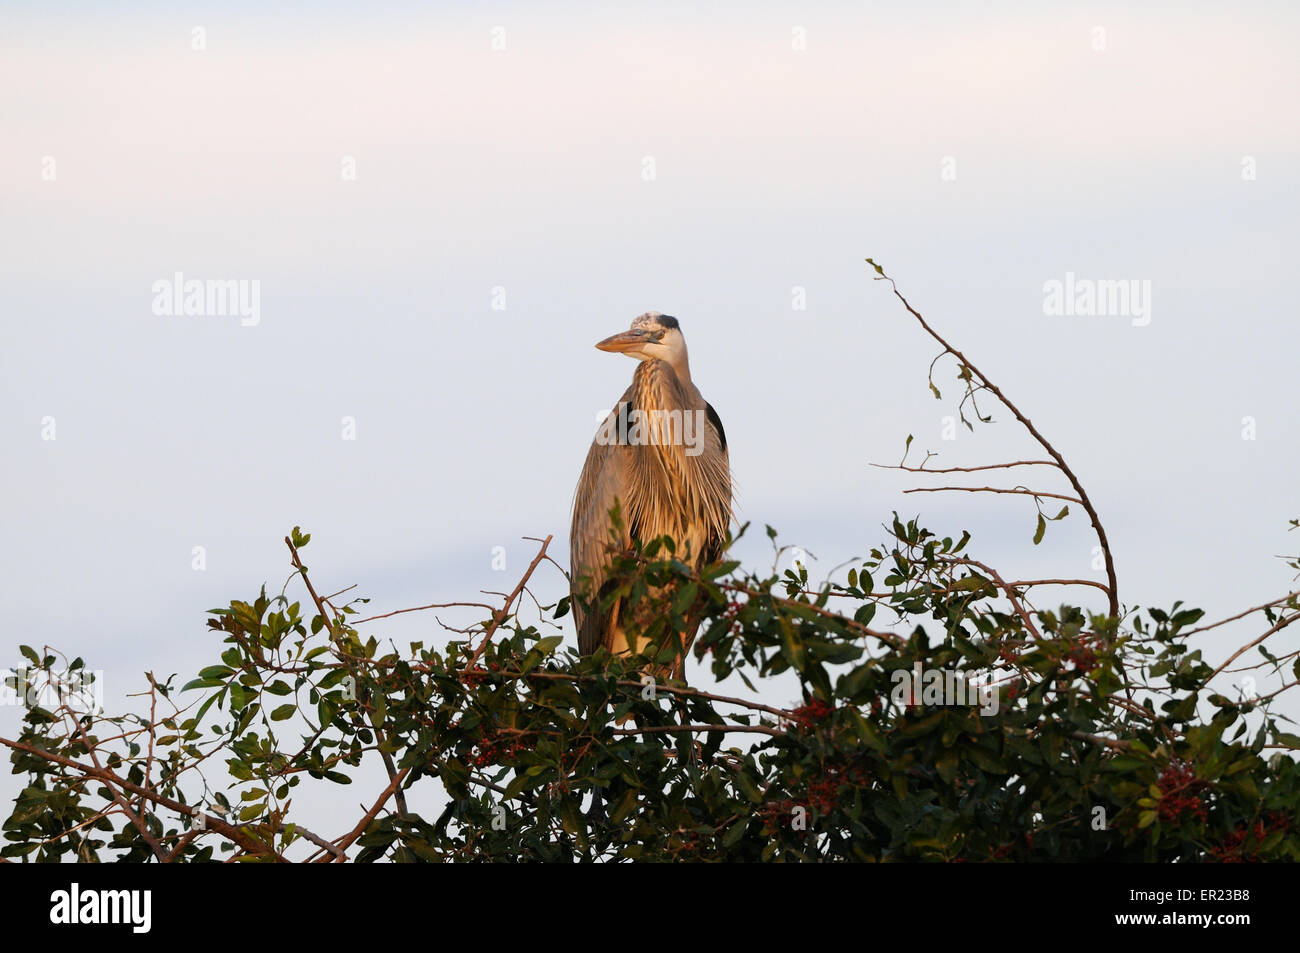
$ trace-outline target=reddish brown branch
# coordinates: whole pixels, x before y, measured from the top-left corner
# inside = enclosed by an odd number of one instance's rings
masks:
[[[907,472],[923,474],[964,473],[1010,468],[1022,466],[1041,465],[1056,466],[1055,461],[1045,460],[1032,460],[984,465],[972,467],[929,468],[923,467],[913,467],[902,465],[892,465],[870,464],[878,468],[899,470]]]
[[[495,631],[510,616],[510,608],[514,602],[523,591],[529,579],[536,568],[546,556],[546,550],[554,536],[548,535],[542,545],[537,555],[532,561],[521,579],[513,591],[509,595],[501,608],[497,610],[477,649],[469,661],[468,667],[472,668],[478,661]]]
[[[341,856],[346,857],[343,852],[361,836],[367,826],[377,815],[387,801],[395,793],[410,771],[409,767],[404,769],[391,779],[390,783],[352,831],[335,841],[337,848],[330,852],[335,855],[330,858],[321,858],[315,862],[332,862]]]
[[[944,486],[942,487],[928,487],[910,488],[903,491],[905,493],[954,491],[977,492],[985,492],[1003,494],[1029,495],[1035,497],[1060,499],[1069,502],[1083,504],[1082,500],[1077,497],[1061,494],[1017,488],[972,487]]]
[[[1242,618],[1252,613],[1284,604],[1300,595],[1300,590],[1263,604],[1256,606],[1216,622],[1194,628],[1181,633],[1184,637],[1212,629]]]
[[[1013,608],[1024,624],[1027,631],[1037,638],[1042,638],[1041,634],[1034,624],[1019,595],[1012,586],[1003,580],[995,569],[979,561],[968,557],[956,556],[937,556],[937,558],[946,563],[972,566],[986,573],[1006,595]]]
[[[1207,677],[1201,686],[1203,687],[1235,660],[1251,648],[1258,645],[1277,632],[1293,623],[1300,618],[1300,611],[1289,616],[1282,618],[1257,638],[1247,643],[1237,650]]]
[[[186,816],[193,818],[202,816],[205,827],[225,836],[247,852],[259,855],[270,854],[279,862],[288,862],[269,845],[224,820],[135,784],[108,769],[85,764],[43,749],[23,743],[0,738],[0,743],[14,749],[23,751],[80,772],[86,776],[103,781],[108,785],[111,794],[120,799],[113,788],[119,788]],[[168,856],[160,853],[160,861]]]
[[[353,626],[368,622],[388,618],[399,614],[443,608],[483,608],[495,613],[497,607],[488,604],[468,602],[455,602],[457,603],[434,604],[397,610],[390,612],[361,619],[354,621]]]
[[[298,551],[290,537],[286,536],[285,541],[291,553],[293,564],[297,569],[331,635],[333,641],[337,641],[338,634],[334,622],[326,612],[322,601],[315,591],[307,572],[300,559]],[[384,732],[376,726],[375,732],[379,742],[378,749],[386,771],[391,780],[396,776],[396,769],[391,757],[383,746],[386,740]],[[403,797],[399,791],[399,809],[406,814],[406,805]],[[321,730],[325,729],[323,724]]]
[[[1035,586],[1048,585],[1074,586],[1078,585],[1095,587],[1103,591],[1109,591],[1104,584],[1094,580],[1078,579],[1040,579],[1038,580],[1015,580],[1006,584],[1014,588],[1027,588]]]
[[[668,733],[687,731],[688,732],[732,732],[761,733],[776,737],[785,737],[785,732],[766,726],[724,725],[700,724],[655,726],[632,728],[618,728],[612,729],[613,733],[622,735],[633,734]]]
[[[946,352],[951,354],[1005,406],[1049,455],[1071,484],[1097,535],[1105,562],[1109,599],[1109,615],[1117,620],[1120,616],[1117,581],[1113,558],[1107,537],[1098,514],[1077,477],[1061,455],[1042,435],[1027,417],[1010,401],[992,381],[970,362],[963,353],[954,348],[934,330],[898,289],[894,281],[875,262],[870,262],[883,280],[889,281],[894,294],[921,326]]]
[[[777,708],[739,697],[720,695],[686,687],[680,687],[657,683],[654,691],[686,697],[691,697],[731,704],[767,713],[780,718],[788,718],[791,713],[787,710]],[[499,676],[532,679],[556,680],[577,682],[583,681],[584,677],[564,672],[532,671],[525,673],[516,670],[504,669],[491,673]],[[639,690],[645,687],[644,683],[634,680],[622,679],[615,682],[619,686]],[[483,675],[481,670],[463,668],[458,670],[458,674]],[[588,677],[584,680],[594,680],[594,677]]]

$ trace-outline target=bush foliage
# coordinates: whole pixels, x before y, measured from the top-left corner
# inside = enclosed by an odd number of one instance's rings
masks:
[[[971,537],[941,537],[895,515],[882,541],[842,577],[813,585],[803,564],[761,575],[728,558],[697,573],[675,557],[669,538],[614,555],[612,598],[660,600],[651,631],[663,662],[675,652],[675,634],[699,622],[693,650],[718,684],[738,684],[738,694],[646,679],[647,658],[581,657],[563,647],[567,598],[526,620],[520,606],[547,544],[501,607],[482,605],[482,621],[433,644],[385,645],[382,618],[360,619],[360,604],[322,599],[299,555],[310,539],[296,528],[286,540],[295,571],[284,591],[212,609],[208,623],[220,657],[189,681],[146,679],[147,714],[110,715],[83,710],[90,679],[84,663],[28,647],[9,683],[28,705],[19,737],[0,739],[25,783],[4,825],[3,857],[13,860],[469,861],[720,860],[757,861],[1239,861],[1299,859],[1297,737],[1280,728],[1273,695],[1229,697],[1211,685],[1241,653],[1216,666],[1203,658],[1197,609],[1091,610],[1068,601],[1049,610],[1032,606],[1030,593],[1063,583],[1069,597],[1100,590],[1116,606],[1115,581],[1006,580],[972,553]],[[1296,651],[1274,656],[1264,641],[1300,616],[1296,593],[1245,614],[1269,624],[1251,644],[1271,670],[1300,678]],[[336,786],[338,804],[365,803],[335,831],[309,831],[295,802],[320,798],[324,786]],[[984,377],[912,312],[957,362],[964,408],[986,390],[1027,422]],[[363,760],[382,765],[384,781],[359,797],[350,787]],[[1100,522],[1065,462],[1030,428],[1069,482],[1105,544]],[[1036,543],[1046,528],[1042,492],[1024,490],[1039,508]]]

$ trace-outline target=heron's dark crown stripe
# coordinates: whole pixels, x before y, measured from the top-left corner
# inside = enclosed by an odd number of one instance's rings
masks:
[[[660,315],[657,320],[662,327],[669,329],[680,329],[679,321],[675,317],[667,315]]]

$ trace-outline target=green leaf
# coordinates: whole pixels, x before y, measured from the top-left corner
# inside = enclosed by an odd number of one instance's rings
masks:
[[[747,771],[742,768],[735,776],[735,783],[743,795],[750,801],[757,804],[762,798],[761,792]]]
[[[1044,537],[1046,526],[1046,521],[1040,512],[1037,518],[1037,528],[1033,538],[1034,545],[1038,545]]]
[[[225,691],[224,690],[210,695],[201,705],[196,714],[194,719],[196,723],[200,723],[204,715],[214,702],[224,697]]]
[[[722,846],[729,849],[735,847],[742,839],[748,826],[748,818],[741,818],[732,824],[726,831],[722,839]]]
[[[805,663],[803,646],[793,624],[786,618],[781,617],[781,625],[782,653],[789,665],[797,671],[802,671]]]
[[[636,806],[637,793],[636,789],[629,788],[624,794],[613,808],[611,809],[609,817],[611,822],[620,822],[630,815]]]
[[[183,692],[198,688],[220,687],[223,683],[221,681],[196,678],[182,686],[181,691]]]
[[[874,617],[876,610],[876,605],[874,602],[866,603],[859,607],[854,616],[854,621],[863,626],[868,626]],[[868,592],[870,588],[870,576],[864,574],[861,578],[868,582],[868,586],[863,588]]]
[[[544,655],[550,655],[563,641],[565,636],[559,635],[540,638],[535,645],[535,650]]]
[[[297,706],[291,703],[279,706],[271,712],[271,721],[282,721],[293,717],[297,710]]]
[[[837,684],[836,694],[846,699],[852,700],[864,689],[870,680],[876,663],[870,660],[858,666],[840,677]],[[853,713],[860,716],[854,708]]]
[[[855,733],[862,742],[874,750],[883,754],[886,750],[885,742],[873,725],[863,717],[861,713],[855,708],[847,708]]]
[[[672,610],[673,615],[683,615],[693,603],[699,590],[698,582],[692,581],[679,589],[673,603]]]

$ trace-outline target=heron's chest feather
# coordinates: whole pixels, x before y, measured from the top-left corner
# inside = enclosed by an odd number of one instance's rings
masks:
[[[717,433],[711,433],[706,404],[693,387],[682,387],[671,367],[661,361],[648,361],[638,366],[627,407],[627,438],[622,458],[626,469],[627,505],[639,538],[649,539],[664,535],[672,536],[679,546],[698,555],[709,537],[724,537],[730,518],[730,474],[726,456]]]

